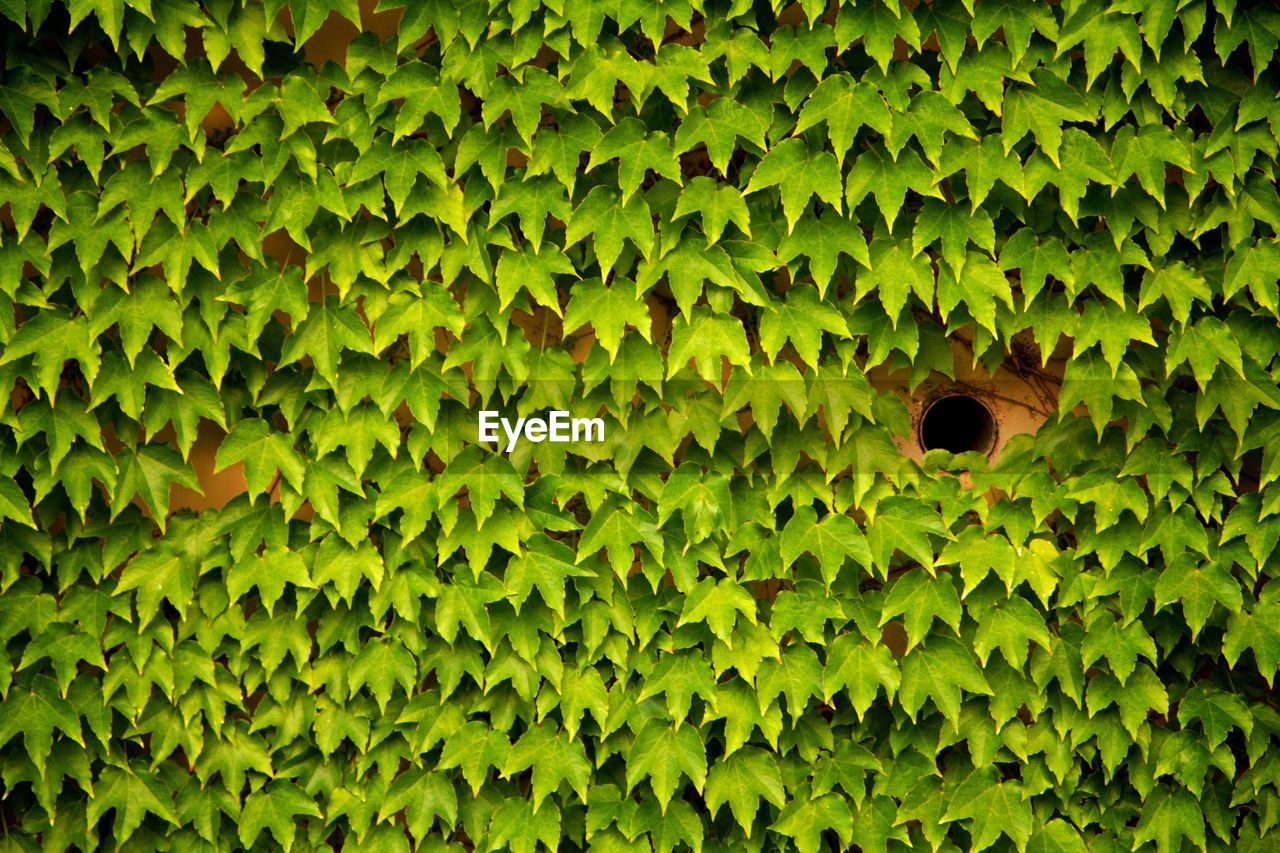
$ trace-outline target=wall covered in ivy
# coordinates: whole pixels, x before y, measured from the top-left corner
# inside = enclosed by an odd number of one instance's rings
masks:
[[[0,0],[0,849],[687,850],[1274,850],[1280,847],[1280,720],[1272,687],[1280,661],[1280,490],[1278,101],[1280,12],[1270,0],[663,0]],[[1003,432],[997,454],[916,452],[915,396],[977,372],[1040,388],[1053,411],[1036,432]],[[480,410],[514,419],[559,410],[604,421],[603,442],[478,442]]]

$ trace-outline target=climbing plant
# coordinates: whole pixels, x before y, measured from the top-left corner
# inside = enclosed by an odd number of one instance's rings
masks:
[[[761,849],[1274,850],[1280,843],[1280,719],[1272,686],[1280,663],[1279,496],[1280,354],[1277,7],[1268,0],[800,0],[412,0],[0,0],[0,812],[3,849]],[[956,371],[956,350],[975,365],[1060,380],[1055,414],[1034,434],[1007,437],[997,458],[935,451],[913,462],[906,391]],[[559,410],[605,422],[603,442],[479,442],[480,410],[515,418]]]

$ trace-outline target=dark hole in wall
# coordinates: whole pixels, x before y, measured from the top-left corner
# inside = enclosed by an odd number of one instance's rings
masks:
[[[952,453],[974,452],[988,453],[993,449],[996,432],[995,420],[988,407],[975,398],[964,394],[951,394],[938,399],[929,406],[921,419],[919,430],[919,441],[924,450],[942,449]]]

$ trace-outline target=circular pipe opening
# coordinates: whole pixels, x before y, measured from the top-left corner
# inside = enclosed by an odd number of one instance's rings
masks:
[[[925,411],[921,419],[919,429],[919,442],[925,451],[940,449],[953,453],[976,452],[989,454],[993,448],[996,434],[996,425],[994,417],[988,407],[976,398],[965,394],[951,394],[936,399]]]

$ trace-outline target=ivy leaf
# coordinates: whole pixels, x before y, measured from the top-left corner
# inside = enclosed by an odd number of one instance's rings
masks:
[[[746,747],[735,752],[722,762],[713,764],[707,778],[706,789],[706,802],[712,816],[727,802],[734,817],[749,839],[761,799],[781,808],[786,802],[785,789],[776,763],[769,753],[754,747]]]
[[[337,368],[344,351],[373,354],[374,348],[368,328],[354,311],[338,304],[336,300],[328,299],[323,302],[313,305],[305,320],[288,339],[281,353],[279,365],[285,366],[308,356],[314,369],[334,388],[338,387]]]
[[[1020,270],[1020,281],[1024,305],[1029,307],[1035,298],[1043,289],[1051,276],[1069,287],[1074,286],[1074,273],[1069,256],[1060,238],[1052,237],[1041,239],[1031,228],[1023,227],[1006,241],[999,254],[999,266],[1002,271]]]
[[[761,160],[745,191],[747,195],[765,188],[779,187],[789,234],[793,230],[811,196],[816,195],[840,212],[843,197],[841,173],[834,156],[826,152],[811,154],[802,139],[790,138],[773,147]]]
[[[823,700],[829,703],[838,690],[848,689],[853,707],[860,720],[871,706],[879,689],[883,686],[887,699],[893,700],[902,682],[902,675],[889,649],[883,645],[872,645],[850,634],[842,634],[832,643],[822,678]]]
[[[1154,841],[1159,853],[1168,853],[1181,849],[1184,838],[1203,849],[1206,842],[1205,823],[1201,809],[1195,798],[1183,790],[1171,790],[1167,785],[1157,785],[1143,806],[1142,815],[1134,834],[1134,842],[1139,845]]]
[[[951,205],[931,199],[926,199],[913,233],[913,252],[917,254],[937,240],[941,240],[943,256],[955,275],[959,277],[964,269],[968,244],[972,242],[988,252],[994,252],[995,240],[994,227],[989,215],[981,209],[967,213],[957,205]]]
[[[306,468],[288,435],[272,430],[266,421],[259,419],[246,419],[237,423],[218,448],[215,460],[215,473],[235,463],[242,463],[249,496],[254,498],[268,490],[278,474],[297,492],[302,489]]]
[[[839,17],[836,30],[838,43],[846,45],[858,38],[862,38],[864,51],[876,62],[882,74],[887,74],[894,54],[895,39],[900,39],[910,47],[919,49],[921,42],[921,33],[913,15],[909,13],[904,15],[897,8],[896,3],[884,6],[875,6],[855,13],[846,12]]]
[[[510,591],[517,610],[527,599],[534,588],[538,590],[544,603],[560,616],[564,615],[566,581],[568,577],[590,575],[589,571],[579,568],[574,561],[574,554],[568,547],[544,535],[540,535],[526,543],[526,551],[514,559],[508,565],[504,583]]]
[[[778,260],[785,264],[802,254],[809,258],[809,272],[818,288],[819,296],[825,299],[825,294],[837,266],[838,257],[842,254],[848,256],[866,268],[872,266],[865,239],[860,229],[849,219],[831,213],[820,218],[807,213],[800,220],[794,230],[783,238],[778,250]]]
[[[1240,584],[1218,561],[1201,561],[1193,554],[1184,552],[1172,561],[1161,574],[1155,585],[1155,607],[1159,609],[1174,603],[1180,603],[1193,640],[1197,637],[1215,608],[1215,604],[1220,604],[1233,614],[1239,614],[1244,603]]]
[[[939,162],[944,144],[949,134],[976,140],[977,135],[965,115],[942,94],[935,91],[926,90],[916,93],[907,110],[893,112],[890,132],[885,136],[885,145],[891,156],[896,158],[911,137],[916,138],[928,161],[935,165]]]
[[[565,736],[563,732],[552,733],[548,728],[539,727],[527,730],[512,748],[503,768],[503,775],[508,776],[532,768],[532,781],[533,805],[536,810],[548,794],[554,791],[562,781],[567,781],[584,802],[587,798],[587,787],[592,769],[580,743]]]
[[[949,268],[940,268],[937,283],[937,298],[940,313],[945,320],[960,301],[964,301],[975,320],[981,326],[994,333],[997,327],[997,300],[1010,309],[1015,307],[1010,283],[1002,271],[989,259],[981,253],[970,251],[963,265],[963,274],[955,273]],[[964,285],[959,284],[963,277]]]
[[[518,215],[522,233],[536,253],[541,251],[548,217],[552,216],[561,221],[568,221],[572,209],[570,200],[563,186],[550,177],[528,177],[522,181],[507,181],[502,184],[496,197],[490,205],[489,222],[494,224],[512,212]]]
[[[776,660],[763,660],[757,679],[757,695],[760,706],[768,708],[779,695],[785,695],[789,716],[793,722],[801,717],[809,708],[809,698],[823,694],[822,669],[817,656],[807,644],[802,643],[788,646]],[[777,610],[771,627],[777,627]]]
[[[905,149],[893,157],[888,156],[877,146],[858,154],[849,173],[846,186],[846,197],[851,209],[857,206],[869,195],[873,195],[888,228],[892,231],[899,215],[908,189],[929,197],[943,199],[942,194],[935,184],[933,172],[912,149]]]
[[[1031,131],[1041,149],[1056,167],[1060,165],[1059,154],[1063,136],[1062,126],[1066,122],[1093,122],[1097,111],[1091,111],[1083,95],[1055,76],[1043,71],[1032,72],[1033,85],[1012,87],[1007,91],[1004,108],[1002,142],[1007,153]]]
[[[167,791],[162,782],[144,767],[105,767],[93,787],[93,795],[87,804],[86,813],[88,821],[95,824],[107,810],[114,809],[113,836],[121,843],[128,840],[141,825],[146,815],[150,814],[175,826],[179,826],[179,818],[173,809],[171,792]]]
[[[784,342],[790,340],[803,362],[817,369],[824,331],[841,338],[849,337],[847,322],[833,306],[824,301],[815,289],[807,285],[799,285],[788,291],[785,302],[780,308],[772,304],[768,306],[761,320],[760,333],[761,348],[771,360],[776,357]]]
[[[640,779],[647,777],[660,805],[661,812],[665,814],[677,789],[681,774],[693,782],[697,791],[702,792],[707,776],[707,764],[705,747],[695,727],[686,725],[672,729],[660,720],[650,720],[637,735],[627,754],[626,770],[628,791],[632,791]]]
[[[48,449],[49,462],[52,467],[57,467],[77,443],[77,439],[83,439],[86,444],[101,451],[105,450],[101,427],[95,417],[88,412],[84,402],[79,397],[71,396],[65,398],[54,407],[49,401],[33,402],[23,407],[18,416],[17,440],[20,446],[32,437],[43,436]]]
[[[576,271],[569,259],[562,254],[554,252],[536,253],[527,249],[517,252],[511,251],[503,253],[497,265],[496,276],[501,309],[506,309],[521,289],[527,290],[535,302],[549,308],[559,316],[561,312],[555,279],[555,275],[575,275]]]
[[[200,483],[179,454],[166,446],[147,445],[129,453],[122,453],[118,455],[119,473],[111,506],[112,518],[116,518],[135,497],[143,499],[163,533],[166,528],[171,488],[175,483],[201,493]]]
[[[586,116],[570,116],[559,123],[559,127],[540,130],[535,137],[527,174],[531,177],[551,173],[566,189],[570,196],[574,194],[579,168],[579,161],[581,153],[591,151],[603,135],[596,123]]]
[[[525,67],[519,80],[506,76],[495,80],[482,105],[482,115],[486,129],[491,127],[497,119],[508,112],[517,131],[526,144],[531,144],[534,134],[542,117],[544,106],[557,106],[563,101],[563,91],[558,81],[547,72],[537,67]]]
[[[733,222],[747,237],[751,237],[750,216],[743,194],[735,187],[719,184],[709,177],[699,176],[690,181],[680,194],[673,217],[678,219],[696,212],[701,214],[702,229],[708,247],[719,240],[729,222]]]
[[[610,129],[593,149],[587,167],[588,171],[613,159],[619,159],[619,187],[622,191],[621,198],[623,206],[639,187],[648,170],[668,178],[678,184],[682,184],[682,173],[669,136],[661,131],[647,132],[645,124],[637,118],[626,118]]]
[[[609,355],[610,364],[616,360],[625,329],[629,326],[639,332],[646,341],[652,342],[652,320],[647,306],[621,287],[606,287],[599,278],[591,278],[573,285],[569,303],[564,315],[563,325],[566,330],[575,330],[590,324],[597,338]]]
[[[43,779],[46,773],[47,763],[53,747],[53,734],[56,729],[84,747],[81,722],[73,707],[65,699],[60,698],[55,681],[44,676],[38,676],[28,684],[6,691],[0,707],[4,710],[0,717],[0,747],[6,744],[19,734],[22,735],[27,755]]]
[[[667,379],[672,378],[692,360],[700,377],[715,382],[721,381],[721,358],[730,365],[743,368],[750,372],[750,353],[742,326],[734,318],[713,314],[700,306],[694,308],[690,316],[677,322],[674,327],[672,345],[668,354]]]
[[[316,589],[305,562],[298,554],[280,546],[266,548],[261,554],[255,554],[237,562],[231,567],[226,577],[227,593],[233,601],[239,600],[251,587],[258,587],[259,595],[269,614],[273,612],[274,605],[282,596],[286,583],[306,589]]]
[[[732,98],[725,97],[714,100],[708,107],[693,107],[681,122],[674,139],[674,143],[677,153],[687,152],[699,145],[705,145],[708,156],[714,166],[722,175],[727,172],[731,156],[737,147],[737,140],[742,139],[761,149],[766,146],[765,134],[768,129],[768,122],[748,106]]]
[[[882,135],[890,130],[892,120],[890,111],[875,86],[867,82],[857,81],[850,74],[836,74],[824,78],[808,97],[798,116],[795,133],[800,134],[822,122],[827,124],[828,136],[832,144],[838,165],[843,168],[844,158],[852,148],[855,135],[860,128],[867,127]]]
[[[385,639],[367,643],[351,664],[351,686],[352,692],[368,685],[378,704],[378,712],[385,712],[396,684],[400,684],[406,693],[412,695],[413,687],[417,680],[417,667],[410,652],[394,640]]]
[[[887,575],[894,552],[900,551],[925,568],[932,569],[935,561],[931,536],[950,538],[940,516],[920,502],[904,496],[894,495],[881,502],[867,525],[867,538],[873,564]]]
[[[854,819],[845,800],[838,795],[826,794],[810,800],[800,796],[792,800],[779,816],[779,820],[770,827],[774,831],[794,839],[798,850],[810,853],[822,849],[821,832],[834,831],[844,845],[848,845],[852,840]]]
[[[818,558],[825,584],[830,589],[847,557],[867,568],[871,566],[871,556],[863,533],[848,515],[830,513],[818,522],[814,508],[808,506],[798,508],[782,533],[781,552],[784,568],[789,568],[803,552],[807,552]]]
[[[686,722],[695,694],[713,706],[717,695],[716,684],[709,662],[700,655],[681,653],[673,653],[661,656],[657,665],[640,690],[637,702],[661,694],[665,696],[667,708],[672,720],[678,724]]]
[[[1132,305],[1118,306],[1112,303],[1090,302],[1081,317],[1075,343],[1078,353],[1100,343],[1104,359],[1111,368],[1114,378],[1126,353],[1130,351],[1133,341],[1155,345],[1150,324],[1146,318],[1132,312]]]
[[[1082,402],[1086,407],[1099,437],[1107,424],[1111,421],[1116,399],[1139,402],[1143,400],[1140,382],[1131,367],[1122,363],[1113,373],[1103,360],[1091,355],[1085,355],[1074,359],[1067,365],[1059,398],[1059,411],[1061,416]]]
[[[506,765],[511,748],[508,738],[502,731],[495,731],[483,722],[472,719],[445,737],[438,769],[445,770],[460,767],[463,775],[474,795],[478,794],[489,777],[491,768],[501,768]]]
[[[1022,785],[1016,781],[1001,781],[993,768],[977,768],[951,794],[943,817],[945,821],[970,819],[973,850],[984,850],[993,845],[1001,835],[1006,835],[1021,849],[1025,847],[1030,837],[1033,825],[1029,799],[1024,796]]]
[[[1176,321],[1185,327],[1190,315],[1192,306],[1197,301],[1207,305],[1211,302],[1212,297],[1209,285],[1202,275],[1181,262],[1175,262],[1147,272],[1144,276],[1138,302],[1138,310],[1141,311],[1163,298],[1169,306]]]
[[[26,496],[16,482],[11,478],[0,475],[0,518],[10,519],[36,530],[36,524],[32,516],[31,507]]]
[[[753,625],[756,621],[756,602],[749,593],[731,579],[723,578],[717,582],[708,577],[697,584],[687,595],[677,626],[705,622],[715,636],[731,648],[733,629],[740,613]]]
[[[116,595],[137,589],[136,601],[137,611],[144,625],[154,618],[160,607],[161,599],[166,600],[183,615],[192,601],[197,573],[196,568],[185,556],[170,546],[156,546],[137,554],[129,561],[121,575],[115,590]]]
[[[1229,367],[1242,379],[1244,378],[1243,354],[1239,343],[1227,325],[1213,317],[1202,317],[1195,322],[1171,333],[1168,352],[1166,358],[1166,375],[1172,376],[1175,369],[1183,363],[1188,363],[1198,383],[1204,387],[1213,376],[1219,364]]]
[[[295,836],[297,818],[302,817],[322,818],[322,814],[315,802],[300,786],[286,779],[275,779],[246,798],[239,822],[238,836],[242,844],[252,847],[263,830],[267,829],[278,844],[286,850],[291,849]]]
[[[658,526],[662,527],[676,511],[681,511],[686,535],[695,543],[704,540],[715,530],[726,524],[731,501],[728,478],[718,472],[701,472],[693,463],[684,463],[671,473],[663,488],[658,501]]]
[[[879,621],[881,627],[897,616],[903,616],[907,635],[906,652],[919,645],[927,635],[935,618],[941,620],[959,635],[962,613],[961,602],[950,574],[942,573],[932,576],[922,571],[911,571],[903,574],[897,579],[885,598]]]
[[[957,641],[943,637],[934,637],[929,643],[906,654],[903,658],[899,700],[903,708],[913,720],[927,699],[932,699],[935,706],[953,726],[958,726],[962,691],[990,696],[992,690],[983,672],[975,663],[970,652]]]
[[[622,251],[624,240],[628,241],[647,258],[654,248],[654,235],[649,206],[637,195],[624,202],[618,193],[600,184],[592,189],[574,211],[567,225],[564,247],[569,248],[590,235],[602,277],[607,277]]]
[[[884,239],[873,241],[870,247],[870,272],[857,277],[856,298],[860,300],[867,294],[875,293],[892,329],[896,329],[909,298],[913,293],[927,304],[932,305],[935,295],[935,277],[928,256],[912,252],[908,246],[895,240]]]
[[[980,663],[986,668],[992,650],[998,648],[1009,665],[1020,670],[1026,662],[1030,645],[1034,643],[1047,651],[1051,649],[1051,639],[1043,617],[1023,598],[1015,596],[995,604],[982,616],[973,644]]]
[[[1231,616],[1224,636],[1223,651],[1228,663],[1233,669],[1246,648],[1252,649],[1257,669],[1270,684],[1280,666],[1280,602],[1262,602],[1249,611],[1242,611]]]
[[[65,311],[45,309],[21,325],[0,354],[0,367],[31,356],[35,370],[32,376],[36,387],[48,395],[51,404],[55,402],[59,386],[59,378],[67,361],[76,360],[81,372],[91,384],[99,371],[101,348],[93,336],[86,316],[70,317]]]

